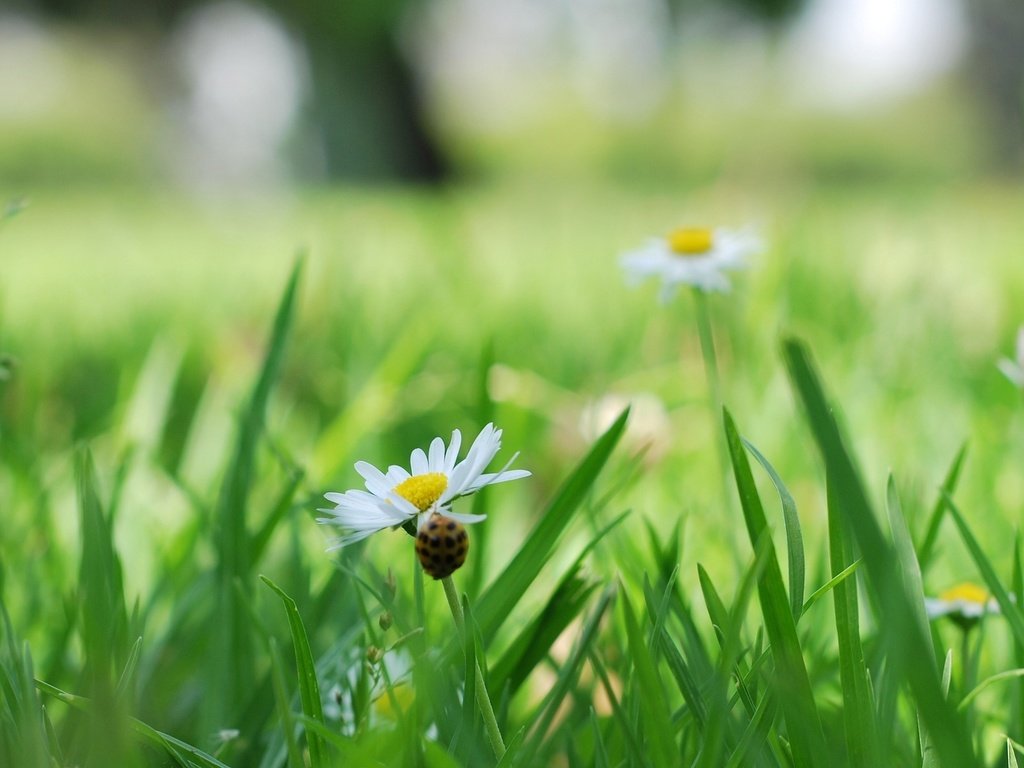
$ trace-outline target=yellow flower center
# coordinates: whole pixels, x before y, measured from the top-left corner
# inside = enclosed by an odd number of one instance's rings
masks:
[[[397,494],[411,503],[421,512],[426,510],[438,500],[447,488],[449,478],[443,473],[433,472],[413,476],[399,483],[394,489]]]
[[[961,601],[967,603],[971,603],[979,605],[985,605],[988,603],[989,595],[983,588],[971,583],[963,583],[946,590],[939,595],[940,599],[949,602]]]
[[[707,253],[713,247],[713,233],[711,229],[703,228],[680,228],[673,231],[666,237],[670,248],[674,253],[685,256],[692,256]]]

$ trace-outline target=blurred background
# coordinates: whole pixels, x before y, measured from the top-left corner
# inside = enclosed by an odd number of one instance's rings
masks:
[[[28,193],[44,185],[119,183],[175,186],[194,192],[261,192],[300,183],[411,181],[432,184],[530,171],[594,175],[626,182],[705,181],[727,172],[760,178],[800,175],[852,181],[884,175],[948,180],[987,172],[1016,173],[1024,158],[1022,100],[1024,10],[1001,0],[391,0],[372,3],[168,0],[8,0],[0,12],[0,181]]]

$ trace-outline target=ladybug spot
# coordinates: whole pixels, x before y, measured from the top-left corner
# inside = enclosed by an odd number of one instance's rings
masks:
[[[425,532],[421,532],[418,537],[419,541],[425,543],[428,541],[428,537],[426,533]]]
[[[466,551],[464,547],[459,547],[455,552],[455,556],[460,557],[464,555]]]
[[[432,547],[436,547],[440,546],[441,541],[440,537],[435,536],[430,538],[430,542],[429,542]]]
[[[450,565],[454,564],[455,560],[455,556],[451,554],[448,554],[445,558],[445,562]]]
[[[445,546],[450,549],[454,547],[456,543],[455,538],[451,536],[447,536],[445,539]]]
[[[457,528],[457,523],[454,521],[449,521],[446,526],[446,527],[449,531],[453,531]]]
[[[440,526],[437,522],[433,520],[429,522],[428,527],[431,531],[435,530]]]
[[[460,541],[464,541],[468,538],[466,531],[463,530],[458,534],[457,539]]]
[[[441,560],[441,555],[436,553],[431,555],[431,561],[435,564],[440,564]]]

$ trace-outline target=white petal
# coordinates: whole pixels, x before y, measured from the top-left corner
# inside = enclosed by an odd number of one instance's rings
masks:
[[[446,516],[463,524],[474,524],[482,521],[486,519],[487,515],[466,514],[462,513],[455,513],[451,511],[445,511]]]
[[[422,449],[417,448],[412,451],[410,459],[410,467],[412,475],[420,475],[429,472],[427,456]]]
[[[445,496],[454,496],[462,493],[464,489],[473,483],[494,457],[500,448],[501,430],[495,429],[492,422],[483,428],[471,447],[465,460],[455,467],[451,475],[449,487],[450,492]]]
[[[530,477],[532,473],[526,470],[514,469],[516,470],[508,470],[497,473],[480,475],[475,482],[463,490],[463,493],[472,493],[488,485],[510,481]]]
[[[412,475],[404,468],[397,465],[391,465],[386,475],[388,481],[392,487],[408,479]]]
[[[459,451],[461,447],[461,433],[459,429],[453,430],[451,439],[444,457],[444,471],[449,477],[456,464]]]
[[[1024,389],[1024,369],[1008,359],[1002,358],[996,363],[999,369],[1009,381],[1019,388]]]
[[[355,469],[364,479],[367,490],[378,496],[383,497],[393,485],[381,471],[367,462],[360,461],[355,464]]]
[[[925,597],[925,607],[926,613],[929,619],[939,618],[950,613],[953,609],[950,603],[941,599]]]
[[[429,454],[428,467],[427,471],[432,472],[444,472],[445,449],[444,442],[440,437],[436,437],[431,443],[429,447]]]

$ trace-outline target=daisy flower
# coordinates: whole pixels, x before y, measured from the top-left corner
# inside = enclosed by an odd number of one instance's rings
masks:
[[[728,291],[731,287],[725,271],[743,268],[746,264],[746,257],[763,249],[760,240],[750,232],[716,228],[679,228],[664,237],[650,239],[644,247],[624,254],[620,260],[628,282],[636,284],[650,277],[660,278],[662,283],[661,301],[671,299],[680,285],[690,285],[703,292]]]
[[[514,455],[498,473],[483,472],[500,450],[502,431],[490,423],[479,433],[462,462],[457,461],[462,439],[460,431],[454,430],[447,448],[441,437],[434,438],[427,452],[417,448],[410,455],[410,470],[394,465],[383,472],[367,462],[357,462],[354,469],[364,478],[366,490],[354,489],[342,493],[332,492],[324,494],[326,499],[335,504],[334,508],[317,510],[328,515],[317,519],[320,523],[338,526],[344,533],[332,543],[332,550],[360,540],[381,530],[397,527],[416,519],[418,529],[433,515],[442,514],[460,523],[469,524],[485,519],[485,515],[462,514],[451,512],[451,505],[456,499],[473,494],[488,485],[528,477],[530,471],[508,468],[518,455]]]
[[[1000,359],[997,364],[1001,372],[1018,388],[1024,390],[1024,325],[1019,329],[1016,341],[1015,360],[1004,358]]]
[[[970,626],[987,613],[999,613],[999,604],[983,588],[973,583],[965,582],[944,591],[937,598],[925,597],[926,614],[931,619],[947,616],[963,626]]]

